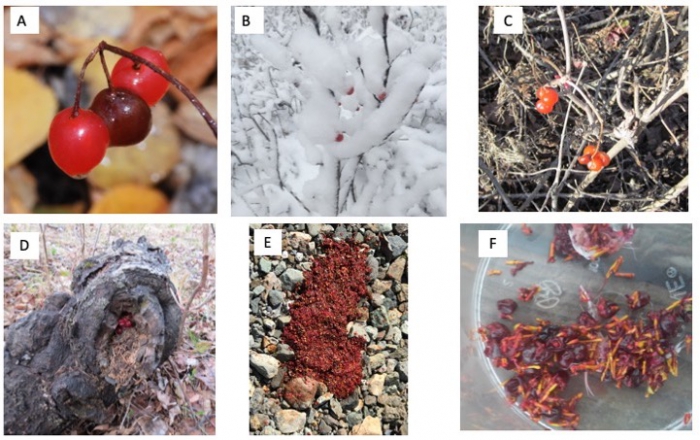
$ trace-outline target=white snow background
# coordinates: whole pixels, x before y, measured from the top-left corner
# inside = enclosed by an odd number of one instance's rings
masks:
[[[232,214],[248,216],[444,216],[446,211],[446,20],[444,7],[296,7],[265,7],[265,36],[232,35]]]

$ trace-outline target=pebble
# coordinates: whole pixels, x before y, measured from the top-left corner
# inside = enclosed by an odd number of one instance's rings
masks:
[[[299,270],[290,268],[290,269],[285,270],[281,277],[282,284],[286,290],[294,290],[294,288],[302,282],[304,278],[303,273]]]
[[[388,328],[388,318],[386,309],[382,306],[371,312],[370,317],[370,321],[373,326],[381,330]]]
[[[289,244],[293,249],[297,249],[301,246],[303,247],[305,244],[311,241],[312,235],[301,232],[296,231],[288,234]]]
[[[408,336],[408,321],[406,321],[402,323],[400,327],[401,330],[404,335]]]
[[[279,435],[280,433],[281,432],[275,429],[271,426],[267,426],[262,430],[262,434],[265,435]]]
[[[263,283],[265,289],[268,293],[272,290],[281,290],[282,284],[281,282],[275,273],[268,273],[265,277]],[[278,265],[278,267],[280,266],[282,265]]]
[[[393,224],[387,223],[383,224],[378,224],[377,226],[377,230],[380,232],[384,233],[388,233],[392,231],[393,229]]]
[[[364,329],[370,341],[376,339],[376,338],[378,334],[378,330],[376,327],[370,326],[365,326]]]
[[[397,257],[391,264],[387,272],[387,276],[392,279],[397,280],[395,281],[400,282],[403,276],[405,270],[406,264],[406,257]]]
[[[304,377],[298,377],[289,381],[286,385],[283,393],[283,397],[292,408],[299,410],[305,410],[311,408],[315,398],[318,388],[318,382],[312,378]]]
[[[286,263],[284,261],[280,261],[280,263],[276,266],[274,270],[274,274],[279,277],[286,269],[287,267]]]
[[[285,409],[277,412],[275,416],[276,425],[279,431],[283,434],[288,434],[300,432],[304,428],[306,421],[306,417],[305,413],[290,409]]]
[[[373,255],[369,255],[367,259],[367,264],[368,266],[371,270],[369,277],[370,281],[373,281],[377,279],[378,273],[378,269],[379,265],[378,261]]]
[[[392,342],[395,344],[399,344],[402,339],[402,334],[401,330],[397,327],[390,327],[385,337],[385,340]]]
[[[250,417],[250,429],[253,431],[260,431],[264,427],[268,425],[270,421],[268,416],[263,414],[255,414]]]
[[[369,357],[369,365],[370,369],[375,370],[376,370],[385,365],[386,359],[384,354],[383,353],[379,353]]]
[[[370,338],[366,330],[366,326],[360,323],[352,322],[348,324],[349,329],[348,332],[348,336],[353,337],[357,337],[365,339],[365,341],[369,342]]]
[[[264,377],[267,379],[273,378],[278,372],[280,365],[280,361],[269,355],[253,352],[250,355],[250,362],[253,368]]]
[[[343,409],[341,405],[337,399],[333,398],[332,400],[331,398],[330,405],[331,411],[335,416],[335,417],[339,419],[342,417],[343,413]]]
[[[255,315],[258,315],[259,313],[259,309],[260,297],[255,297],[257,298],[253,298],[250,302],[250,308],[251,312]]]
[[[272,264],[270,260],[266,258],[261,258],[259,263],[260,271],[264,273],[269,273],[272,269]]]
[[[322,225],[320,224],[307,224],[307,230],[309,234],[313,237],[316,237],[319,233],[321,229]]]
[[[360,402],[358,390],[357,390],[344,399],[340,401],[341,406],[346,410],[355,410],[358,406]]]
[[[263,321],[263,326],[266,330],[270,331],[276,328],[276,324],[274,320],[268,318],[264,318]]]
[[[252,292],[253,296],[258,296],[264,292],[265,291],[265,287],[261,285],[259,285],[254,288]]]
[[[274,389],[278,389],[282,384],[284,380],[286,369],[283,367],[279,369],[278,373],[274,376],[270,382],[270,388],[274,390]]]
[[[383,406],[388,406],[397,407],[402,406],[402,399],[398,396],[394,395],[382,394],[377,399],[378,403]]]
[[[362,418],[362,414],[357,412],[349,412],[346,417],[348,425],[351,427],[353,427],[358,424],[363,420]]]
[[[375,295],[379,295],[383,294],[391,289],[392,283],[391,281],[385,280],[380,280],[378,279],[373,282],[372,287],[372,291]]]
[[[395,372],[387,374],[384,383],[384,387],[386,388],[396,386],[398,386],[400,382],[400,376],[398,372]]]
[[[316,399],[316,407],[320,407],[331,400],[333,398],[333,394],[329,392],[326,392],[322,394]]]
[[[392,423],[402,419],[402,415],[400,410],[398,408],[392,407],[386,407],[384,410],[382,420],[386,422]]]
[[[321,420],[319,423],[317,430],[319,434],[324,435],[328,435],[332,433],[332,428],[324,421],[326,420]]]
[[[400,325],[402,314],[401,312],[394,308],[391,309],[387,311],[387,319],[389,324],[393,326],[395,326]]]
[[[282,328],[291,322],[291,316],[289,315],[282,315],[278,317],[277,320],[278,327]]]
[[[403,235],[407,233],[408,231],[408,224],[396,224],[394,227],[394,231],[398,234]]]
[[[271,290],[268,294],[268,299],[267,297],[268,304],[269,304],[273,307],[277,307],[283,303],[285,298],[284,294],[282,291],[278,290]]]
[[[334,237],[339,239],[342,240],[346,240],[350,235],[348,231],[345,226],[341,225],[335,229]]]
[[[402,238],[398,236],[386,236],[387,245],[386,246],[388,253],[392,261],[401,255],[406,250],[408,246],[406,242]]]
[[[351,433],[353,435],[382,435],[381,423],[381,419],[371,416],[366,416],[362,423],[353,427]]]
[[[385,381],[388,374],[376,374],[372,376],[368,382],[368,390],[373,396],[377,396],[381,395],[384,389]]]

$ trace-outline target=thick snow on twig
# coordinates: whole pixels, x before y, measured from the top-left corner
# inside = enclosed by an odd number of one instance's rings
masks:
[[[446,159],[446,31],[445,8],[439,7],[314,7],[307,11],[300,7],[266,7],[265,35],[255,36],[232,35],[232,214],[237,215],[351,215],[356,216],[445,215]]]

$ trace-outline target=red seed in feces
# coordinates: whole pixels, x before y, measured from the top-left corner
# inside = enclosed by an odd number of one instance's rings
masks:
[[[387,95],[386,92],[381,92],[377,97],[377,98],[379,101],[383,101],[385,100]]]
[[[616,314],[619,310],[619,306],[614,302],[608,301],[601,296],[596,303],[596,308],[598,313],[600,317],[606,319],[610,318]]]
[[[517,308],[517,304],[514,300],[510,299],[504,299],[497,302],[497,307],[500,314],[501,319],[505,319],[512,320],[512,315]]]
[[[117,327],[115,331],[117,335],[118,335],[122,334],[123,330],[123,328],[121,327]]]
[[[344,139],[344,135],[342,133],[338,133],[335,138],[335,141],[338,142],[342,142]]]

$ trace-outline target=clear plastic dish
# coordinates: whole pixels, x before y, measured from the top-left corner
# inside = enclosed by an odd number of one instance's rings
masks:
[[[479,260],[468,310],[477,328],[495,321],[504,323],[510,328],[517,322],[536,324],[536,318],[547,320],[554,324],[572,324],[586,307],[579,299],[579,289],[582,285],[595,300],[600,294],[621,306],[618,316],[644,317],[649,310],[664,308],[692,290],[691,253],[692,234],[690,225],[645,224],[635,226],[634,238],[618,252],[593,262],[586,260],[563,261],[563,257],[557,257],[555,262],[548,263],[549,246],[554,234],[554,224],[532,224],[532,235],[524,235],[520,225],[503,226],[509,231],[509,258],[488,258]],[[692,323],[686,323],[681,329],[678,339],[678,377],[671,376],[655,394],[645,399],[646,387],[616,389],[614,381],[601,382],[600,374],[594,372],[572,376],[564,396],[572,396],[579,392],[585,394],[576,407],[581,417],[578,429],[634,429],[651,430],[688,428],[683,416],[692,411],[692,379],[691,356],[682,342],[685,334],[692,333]],[[507,402],[502,383],[514,376],[514,372],[494,367],[483,353],[484,344],[480,341],[477,346],[480,367],[490,379],[493,391],[500,393],[504,407],[497,410],[522,419],[514,425],[537,427],[519,407]],[[624,295],[636,290],[647,292],[651,297],[651,304],[638,311],[630,313]],[[496,301],[507,298],[515,299],[519,306],[510,322],[500,319],[496,306]],[[633,279],[611,277],[603,288],[606,272],[620,254],[625,258],[620,271],[636,274]],[[538,285],[541,289],[530,302],[517,301],[517,288]],[[505,260],[534,261],[513,277]],[[494,269],[503,271],[499,276],[487,275]],[[543,419],[539,424],[541,428],[550,428]]]

